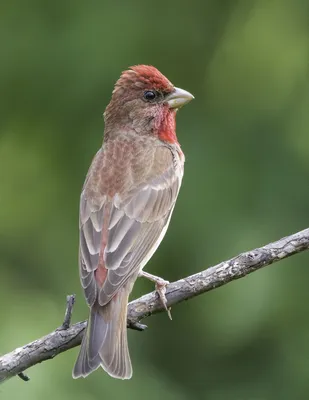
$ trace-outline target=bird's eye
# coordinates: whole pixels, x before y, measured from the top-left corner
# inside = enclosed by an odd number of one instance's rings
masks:
[[[144,95],[145,100],[150,101],[155,99],[156,97],[156,93],[153,91],[146,91],[145,90]]]

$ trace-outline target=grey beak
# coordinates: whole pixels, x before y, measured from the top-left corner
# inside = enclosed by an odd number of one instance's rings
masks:
[[[192,94],[187,91],[180,88],[175,87],[173,92],[169,94],[166,98],[166,102],[169,106],[171,108],[180,108],[195,98]]]

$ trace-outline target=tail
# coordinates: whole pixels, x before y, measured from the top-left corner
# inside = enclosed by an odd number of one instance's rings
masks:
[[[73,370],[73,378],[85,377],[95,370],[101,365],[104,370],[112,377],[122,379],[130,379],[132,375],[132,369],[128,347],[126,327],[127,323],[127,307],[129,291],[126,287],[122,287],[107,305],[101,306],[96,302],[91,308],[87,328],[82,341],[80,352]]]

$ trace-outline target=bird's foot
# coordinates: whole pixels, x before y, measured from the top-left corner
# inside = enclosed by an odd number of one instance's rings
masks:
[[[168,316],[169,316],[170,320],[172,320],[171,311],[171,309],[167,307],[167,300],[165,295],[166,293],[166,287],[170,282],[165,280],[160,277],[151,274],[144,271],[139,272],[139,277],[143,277],[155,283],[156,292],[158,293],[160,299],[163,306],[167,312]]]

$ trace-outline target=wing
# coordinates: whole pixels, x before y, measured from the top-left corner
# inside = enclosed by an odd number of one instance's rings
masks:
[[[108,164],[106,154],[98,153],[93,165],[101,179],[96,180],[95,175],[90,176],[86,182],[81,198],[80,217],[80,277],[87,301],[91,307],[97,299],[100,305],[106,305],[132,275],[137,275],[156,250],[166,231],[177,197],[180,188],[183,172],[183,164],[177,151],[164,146],[158,146],[151,149],[151,156],[147,166],[141,174],[137,167],[142,164],[137,152],[133,151],[134,163],[128,163],[124,173],[119,178],[115,168],[114,173],[109,170],[107,175],[113,176],[113,183],[121,182],[118,188],[114,187],[112,197],[106,188],[112,186],[104,169]],[[122,154],[122,164],[126,164],[123,160],[129,154]]]

